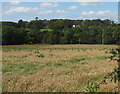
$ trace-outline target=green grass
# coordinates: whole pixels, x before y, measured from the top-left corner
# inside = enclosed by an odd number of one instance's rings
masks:
[[[72,63],[75,63],[86,60],[86,58],[82,57],[80,58],[73,58],[69,61]]]
[[[49,62],[44,65],[47,67],[48,67],[52,66],[52,62]]]
[[[6,58],[20,58],[17,56],[6,56]]]
[[[61,63],[55,63],[54,66],[57,67],[62,67],[64,65]]]
[[[40,28],[41,32],[47,31],[49,32],[53,31],[53,30],[49,28],[47,29],[41,29]]]
[[[75,83],[75,84],[76,89],[80,90],[78,89],[83,89],[84,85],[85,87],[86,82],[84,80],[83,82],[79,81]]]
[[[39,65],[38,67],[38,62],[37,64],[33,63],[24,63],[22,64],[17,65],[15,64],[7,64],[3,66],[3,74],[9,74],[13,73],[22,74],[31,74],[37,71],[38,71]]]
[[[37,63],[29,62],[29,63],[15,64],[4,64],[3,69],[3,74],[8,75],[12,73],[12,74],[16,73],[15,74],[27,75],[32,74],[39,71],[40,70],[46,67],[53,67],[51,66],[56,67],[62,67],[63,65],[64,64],[60,63],[49,62],[45,64],[41,63]]]
[[[86,57],[76,58],[72,58],[72,59],[67,61],[63,62],[56,62],[58,63],[53,62],[49,62],[45,64],[44,63],[42,67],[41,64],[42,63],[31,63],[33,62],[28,63],[16,64],[4,64],[3,69],[3,74],[17,73],[20,74],[31,74],[36,72],[44,68],[45,67],[53,67],[51,66],[56,67],[64,67],[62,66],[66,67],[67,64],[69,64],[69,61],[71,62],[70,63],[75,63],[79,63],[80,65],[84,65],[88,64],[84,62],[80,62],[83,61],[93,59],[100,60],[104,60],[108,59],[108,56],[98,56],[100,57],[90,58]],[[16,56],[10,56],[8,57],[16,58]],[[39,57],[44,57],[40,55],[41,56],[36,56]]]
[[[97,57],[96,58],[96,59],[101,60],[106,60],[110,58],[107,56],[99,56]]]
[[[79,89],[81,88],[81,83],[76,83],[76,88]]]
[[[61,63],[57,63],[49,62],[44,65],[47,67],[52,67],[50,66],[58,67],[62,67],[64,65]]]

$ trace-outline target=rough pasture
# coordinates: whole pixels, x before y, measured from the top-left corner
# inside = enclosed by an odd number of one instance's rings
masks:
[[[104,77],[108,74],[112,72],[117,65],[117,61],[110,61],[109,57],[110,55],[109,51],[110,49],[118,47],[115,45],[10,45],[6,46],[3,46],[2,57],[3,55],[3,64],[3,91],[6,92],[36,92],[86,92],[86,86],[88,82],[89,81],[99,83],[104,80]],[[112,92],[117,91],[118,87],[117,83],[110,82],[108,78],[107,80],[106,78],[107,82],[106,84],[101,84],[101,85],[98,91],[101,92]]]

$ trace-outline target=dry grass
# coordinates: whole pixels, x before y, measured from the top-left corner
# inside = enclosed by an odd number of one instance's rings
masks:
[[[86,87],[86,85],[89,80],[95,82],[99,83],[103,78],[107,74],[112,72],[117,64],[117,62],[113,61],[110,62],[109,58],[110,54],[105,52],[113,48],[114,48],[118,47],[114,45],[15,45],[10,46],[12,45],[8,46],[3,46],[3,54],[2,52],[3,58],[3,91],[12,92],[29,92],[57,92],[61,91],[62,92],[84,92]],[[115,84],[111,82],[109,82],[109,83],[100,87],[99,91],[106,92],[113,91],[117,90],[117,84]],[[44,57],[39,57],[40,54],[44,55],[42,56]]]

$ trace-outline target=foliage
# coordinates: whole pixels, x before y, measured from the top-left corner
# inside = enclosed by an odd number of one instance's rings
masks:
[[[97,19],[91,20],[78,20],[60,19],[42,20],[38,19],[38,17],[36,17],[35,20],[27,21],[19,20],[18,23],[10,22],[2,22],[2,33],[3,31],[2,38],[3,38],[2,43],[5,44],[9,45],[10,44],[38,44],[36,43],[43,44],[82,44],[116,44],[120,41],[117,40],[120,38],[118,29],[120,28],[119,24],[116,23],[108,19],[104,20]],[[74,24],[77,27],[73,27]]]
[[[117,49],[112,49],[110,53],[112,54],[110,57],[111,60],[114,60],[118,62],[118,67],[114,69],[114,72],[110,75],[111,81],[118,82],[116,81],[120,81],[120,48],[115,48]]]
[[[89,82],[88,82],[86,90],[91,93],[92,92],[96,93],[97,91],[98,93],[99,85],[97,83]]]

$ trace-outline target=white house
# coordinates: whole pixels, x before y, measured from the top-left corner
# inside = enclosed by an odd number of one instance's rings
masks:
[[[74,27],[76,27],[76,25],[71,26]]]
[[[75,28],[76,27],[80,27],[80,25],[74,25],[71,27]]]

